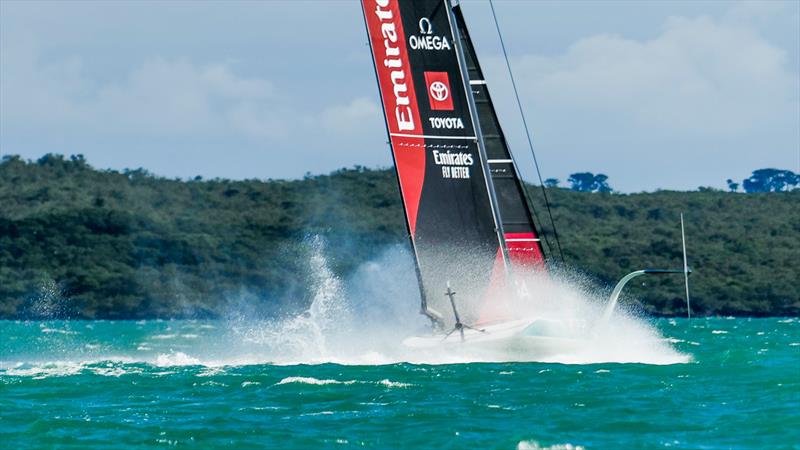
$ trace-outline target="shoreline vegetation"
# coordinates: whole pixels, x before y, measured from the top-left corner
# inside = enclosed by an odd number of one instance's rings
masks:
[[[257,311],[266,316],[290,310],[303,310],[310,236],[322,236],[332,271],[343,278],[390,247],[409,246],[394,170],[354,168],[297,180],[184,180],[155,177],[145,170],[105,171],[93,169],[81,156],[65,157],[49,154],[34,162],[6,155],[0,163],[0,319],[74,318],[87,319],[214,318],[234,309],[240,312]],[[691,192],[661,191],[631,194],[578,192],[553,186],[547,190],[567,265],[577,269],[604,285],[610,285],[630,271],[646,267],[670,268],[682,266],[679,213],[685,213],[689,264],[695,272],[690,279],[693,315],[800,316],[800,192],[736,193],[705,188]],[[649,278],[628,291],[637,309],[655,316],[685,316],[682,277]],[[553,236],[538,186],[527,186],[540,225],[551,241]]]

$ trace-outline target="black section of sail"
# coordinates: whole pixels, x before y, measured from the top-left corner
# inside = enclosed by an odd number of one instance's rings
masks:
[[[491,174],[491,179],[496,193],[502,226],[507,238],[511,235],[522,235],[533,234],[533,245],[537,247],[539,258],[544,255],[539,236],[521,179],[515,163],[513,159],[493,105],[490,94],[464,19],[460,6],[456,5],[453,9],[469,76],[471,91],[475,101],[479,123]]]
[[[497,252],[500,246],[487,182],[469,108],[468,87],[463,82],[449,18],[449,0],[400,1],[400,8],[422,126],[426,156],[424,182],[420,199],[414,238],[427,313],[438,318],[442,326],[449,327],[454,324],[454,317],[445,295],[448,283],[458,290],[460,310],[469,322],[475,319],[490,288]],[[437,99],[436,87],[443,84],[447,92]],[[441,39],[441,45],[436,45],[437,38]]]
[[[420,280],[423,312],[445,328],[455,324],[455,316],[445,294],[449,285],[458,292],[458,312],[468,324],[481,314],[492,290],[505,267],[502,252],[503,237],[498,224],[496,206],[492,200],[491,185],[485,170],[486,164],[474,124],[469,87],[462,71],[449,0],[362,0],[363,7],[393,154]]]

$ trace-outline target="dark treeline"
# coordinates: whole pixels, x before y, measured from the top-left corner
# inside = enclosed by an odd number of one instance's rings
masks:
[[[396,180],[392,170],[349,169],[292,181],[171,180],[152,176],[142,169],[122,172],[93,170],[83,158],[48,155],[33,163],[8,155],[0,164],[0,318],[69,316],[86,318],[215,317],[233,308],[272,310],[301,307],[310,236],[324,236],[333,270],[343,276],[391,245],[408,245]],[[698,314],[747,315],[800,315],[800,263],[800,192],[741,194],[705,189],[699,192],[661,192],[636,194],[584,193],[551,187],[548,192],[567,264],[578,268],[602,283],[611,284],[627,272],[644,267],[681,267],[679,212],[685,212],[692,280],[693,311]],[[646,312],[662,315],[685,314],[681,278],[650,279],[630,290]],[[531,187],[532,200],[540,220],[545,211],[538,188]],[[549,221],[540,221],[554,246]]]

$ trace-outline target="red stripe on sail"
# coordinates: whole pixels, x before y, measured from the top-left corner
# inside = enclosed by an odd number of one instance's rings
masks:
[[[363,7],[381,93],[382,100],[394,158],[410,230],[413,237],[416,227],[416,223],[425,172],[425,150],[421,119],[417,101],[399,7],[398,0],[362,0]],[[407,136],[396,136],[403,133]]]
[[[532,232],[526,233],[506,233],[504,234],[508,256],[512,267],[518,268],[539,269],[545,265],[538,241]]]
[[[505,272],[505,263],[503,256],[502,249],[498,246],[488,288],[484,296],[484,301],[479,314],[477,324],[488,324],[504,319],[508,312],[507,299],[503,298],[506,290],[506,284],[507,278]]]

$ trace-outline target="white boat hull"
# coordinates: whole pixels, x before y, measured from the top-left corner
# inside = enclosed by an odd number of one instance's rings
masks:
[[[426,336],[417,336],[406,339],[403,343],[406,347],[418,349],[440,349],[444,348],[474,352],[489,352],[494,355],[505,354],[534,357],[540,357],[558,354],[572,353],[586,347],[590,341],[583,338],[571,337],[576,335],[575,330],[580,324],[542,319],[518,320],[482,327],[481,331],[469,329],[464,329],[463,340],[458,330],[446,337],[442,334]]]

